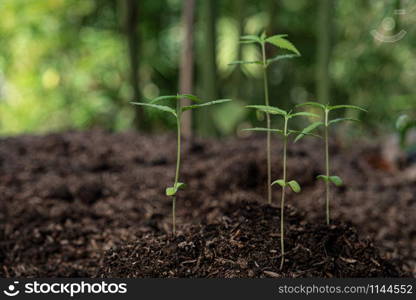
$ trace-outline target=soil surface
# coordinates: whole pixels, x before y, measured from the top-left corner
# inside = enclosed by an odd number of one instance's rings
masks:
[[[155,138],[132,133],[112,134],[101,131],[91,131],[0,139],[0,277],[87,277],[104,276],[113,277],[176,276],[209,277],[285,277],[319,276],[325,277],[386,276],[416,276],[416,180],[408,174],[409,165],[404,164],[396,168],[383,160],[377,145],[347,146],[335,142],[331,145],[333,174],[341,176],[346,186],[332,189],[331,215],[336,223],[329,228],[324,225],[323,184],[314,179],[322,170],[322,147],[319,141],[307,140],[290,147],[288,155],[288,178],[298,180],[304,190],[299,194],[288,193],[286,210],[287,252],[284,269],[280,273],[279,218],[279,188],[274,191],[274,206],[265,205],[265,138],[261,135],[243,139],[231,139],[224,141],[198,140],[191,144],[185,140],[181,180],[189,186],[177,196],[177,224],[180,234],[174,238],[169,233],[171,229],[171,202],[164,194],[164,188],[173,183],[176,145],[174,136],[166,135]],[[276,138],[273,142],[273,179],[281,178],[280,144]]]

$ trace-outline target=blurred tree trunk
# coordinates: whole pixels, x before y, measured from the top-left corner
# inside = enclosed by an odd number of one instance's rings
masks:
[[[216,12],[217,0],[201,1],[201,19],[204,42],[201,48],[201,52],[199,57],[201,57],[201,69],[202,89],[201,98],[208,100],[213,100],[218,97],[217,84],[216,46]],[[196,111],[196,122],[200,133],[206,136],[215,133],[215,128],[210,120],[211,110]]]
[[[126,36],[128,47],[128,51],[130,67],[130,82],[133,92],[133,99],[130,100],[141,101],[141,96],[139,84],[139,35],[138,31],[139,9],[138,5],[140,1],[134,0],[124,0],[122,4],[123,14],[124,18],[124,31]],[[137,128],[147,129],[146,130],[150,129],[150,123],[146,120],[143,108],[141,107],[134,107],[135,114],[134,119],[134,126]]]
[[[195,0],[183,0],[182,17],[183,39],[182,48],[182,52],[180,65],[179,84],[179,89],[181,94],[192,93],[193,83],[193,36],[195,5]],[[188,138],[192,136],[192,116],[191,111],[188,111],[183,114],[182,123],[182,132],[183,136]],[[189,105],[189,100],[182,100],[182,105]]]
[[[235,67],[233,71],[233,76],[232,80],[233,88],[233,99],[241,99],[243,95],[243,85],[242,87],[243,73],[241,67]],[[245,6],[245,0],[234,0],[233,5],[238,28],[238,41],[244,33],[244,20],[243,9]],[[236,60],[242,60],[242,44],[238,42],[237,49],[237,55]]]
[[[331,42],[332,30],[334,25],[332,17],[334,12],[334,6],[333,0],[319,0],[318,25],[318,34],[317,65],[316,86],[318,101],[325,104],[331,102],[330,96],[331,82],[329,74],[329,65],[331,53]]]

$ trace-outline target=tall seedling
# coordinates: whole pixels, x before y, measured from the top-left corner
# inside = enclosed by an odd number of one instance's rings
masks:
[[[308,135],[314,135],[303,131],[289,130],[288,125],[289,120],[295,117],[301,116],[314,117],[320,117],[317,115],[312,113],[306,112],[300,112],[294,113],[285,111],[276,107],[259,105],[251,105],[246,108],[253,108],[259,111],[266,113],[270,115],[277,115],[283,117],[284,121],[283,129],[259,128],[249,128],[244,130],[255,131],[263,131],[269,133],[273,133],[280,134],[283,138],[283,163],[282,178],[274,181],[271,184],[271,186],[276,184],[280,185],[282,189],[281,194],[281,205],[280,228],[281,256],[281,260],[280,269],[283,268],[285,252],[284,247],[284,216],[285,194],[285,190],[288,185],[293,191],[297,193],[301,191],[301,187],[296,180],[292,180],[288,181],[287,176],[286,168],[287,164],[287,147],[289,136],[293,134],[303,134],[303,136]]]
[[[360,121],[352,118],[338,118],[330,120],[329,116],[330,112],[340,109],[351,109],[358,110],[366,112],[366,110],[360,107],[351,105],[337,105],[333,106],[321,104],[316,102],[307,102],[297,105],[297,107],[307,105],[317,107],[323,111],[323,120],[313,123],[303,130],[301,134],[296,137],[295,141],[301,138],[305,135],[322,126],[324,127],[325,156],[325,175],[318,175],[317,178],[324,180],[325,184],[326,196],[325,207],[326,205],[326,222],[329,226],[330,222],[330,183],[340,187],[343,183],[342,179],[338,176],[330,175],[329,132],[329,127],[334,124],[344,121]]]
[[[223,99],[202,103],[202,100],[196,96],[188,94],[184,94],[180,95],[161,96],[149,101],[150,103],[135,102],[131,102],[132,104],[141,106],[145,106],[157,109],[161,111],[167,112],[174,116],[176,120],[177,130],[177,152],[176,169],[174,182],[173,186],[167,187],[166,190],[166,195],[172,198],[172,230],[175,235],[176,231],[176,195],[178,191],[185,188],[185,184],[182,182],[180,182],[180,173],[181,151],[181,119],[182,113],[186,111],[216,104],[223,103],[231,101],[230,99]],[[176,106],[177,106],[176,110],[168,106],[160,105],[154,103],[164,100],[173,100],[171,99],[177,100]],[[188,99],[194,102],[200,103],[201,104],[196,104],[187,106],[180,106],[180,99]]]
[[[241,37],[241,43],[248,44],[252,43],[260,45],[261,51],[261,61],[235,61],[229,64],[231,65],[238,64],[256,64],[261,65],[263,70],[264,92],[264,102],[265,106],[269,106],[269,94],[268,89],[267,68],[273,63],[285,59],[300,56],[300,52],[296,48],[290,41],[286,39],[287,34],[281,34],[267,37],[264,31],[260,36],[254,35],[246,35]],[[271,180],[271,132],[267,131],[267,144],[266,148],[267,154],[267,172],[268,202],[270,205],[272,201]],[[279,55],[268,59],[266,56],[266,44],[270,44],[279,48],[288,50],[294,54],[289,54]],[[269,130],[271,125],[270,114],[266,111],[266,126]]]

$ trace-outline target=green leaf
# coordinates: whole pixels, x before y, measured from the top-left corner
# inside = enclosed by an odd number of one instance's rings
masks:
[[[328,176],[330,177],[323,175],[319,175],[318,174],[317,179],[321,179],[327,182],[331,182],[337,186],[339,186],[343,185],[343,182],[341,178],[337,176]]]
[[[341,178],[337,176],[330,176],[329,179],[331,182],[337,186],[342,186],[343,184],[343,182]]]
[[[178,99],[182,99],[185,98],[195,102],[202,102],[203,100],[196,96],[191,94],[178,94],[177,97]]]
[[[243,61],[239,60],[241,61],[234,61],[228,64],[229,65],[245,64],[262,64],[262,62],[260,61]]]
[[[326,181],[330,180],[328,178],[328,176],[323,175],[319,175],[315,178],[319,179],[323,179],[322,180]]]
[[[291,114],[290,113],[289,118],[300,116],[304,116],[313,117],[319,118],[320,116],[314,113],[306,112],[299,112],[297,113]]]
[[[256,35],[245,35],[240,37],[241,43],[260,43],[262,42],[260,38]]]
[[[323,110],[325,110],[326,106],[317,102],[304,102],[306,103],[301,103],[297,105],[296,106],[296,107],[307,106],[313,106],[321,108]]]
[[[301,190],[301,188],[297,181],[293,180],[292,180],[288,182],[288,184],[295,193],[299,193]]]
[[[284,135],[284,134],[283,130],[276,129],[272,129],[266,128],[257,127],[255,128],[246,128],[241,130],[244,131],[253,131],[270,132],[279,134]]]
[[[360,120],[351,118],[336,118],[338,119],[334,119],[330,121],[329,121],[328,125],[330,125],[343,121],[351,121],[360,122]]]
[[[278,55],[272,58],[268,59],[267,60],[267,65],[268,65],[275,62],[285,59],[291,59],[289,58],[299,57],[299,55],[295,54],[286,54],[282,55]]]
[[[266,39],[266,43],[267,42],[281,48],[288,50],[295,53],[299,55],[301,55],[299,51],[297,49],[291,42],[284,38],[287,35],[274,35],[276,36],[272,36]]]
[[[155,103],[163,100],[178,99],[178,96],[176,95],[167,95],[165,96],[160,96],[150,100],[150,103]]]
[[[252,108],[266,113],[285,116],[287,115],[287,112],[283,110],[276,107],[263,105],[249,105],[244,107],[248,108]]]
[[[216,104],[228,102],[233,101],[230,99],[218,99],[220,100],[216,100],[208,102],[202,103],[203,104],[198,104],[187,106],[182,107],[181,110],[184,111],[195,109],[207,106],[215,105]]]
[[[163,111],[168,112],[172,114],[176,117],[177,117],[177,114],[175,110],[171,108],[171,107],[154,104],[148,103],[135,102],[131,102],[131,104],[142,106],[144,106],[154,108]]]
[[[177,182],[173,187],[170,187],[166,188],[166,195],[168,196],[172,196],[176,195],[176,193],[180,190],[185,188],[187,186],[183,183],[181,182]]]
[[[271,185],[273,186],[273,185],[277,184],[281,186],[281,187],[285,187],[286,186],[286,182],[282,179],[277,180],[273,181]]]
[[[352,109],[359,110],[365,112],[366,112],[368,111],[360,107],[352,105],[337,105],[335,106],[330,106],[327,108],[331,111],[333,110],[345,108],[346,109]]]
[[[314,130],[320,126],[323,126],[324,124],[323,122],[319,121],[311,124],[302,130],[300,134],[296,137],[294,141],[295,143],[301,139],[306,135],[310,134],[310,132]]]

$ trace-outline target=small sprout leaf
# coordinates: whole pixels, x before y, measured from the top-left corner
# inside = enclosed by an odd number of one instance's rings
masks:
[[[342,186],[343,184],[343,182],[341,178],[337,176],[330,176],[329,179],[331,182],[337,186]]]
[[[299,193],[301,190],[301,188],[297,181],[293,180],[292,180],[288,182],[288,184],[292,190],[296,193]]]
[[[284,135],[284,134],[283,130],[276,129],[272,129],[266,128],[257,127],[255,128],[246,128],[241,130],[246,131],[253,131],[270,132],[279,134]]]
[[[332,125],[333,124],[344,121],[348,121],[361,122],[357,119],[351,118],[336,118],[338,119],[334,119],[330,121],[329,121],[328,125]]]
[[[267,65],[268,65],[275,62],[285,59],[291,59],[289,58],[299,57],[299,55],[295,54],[286,54],[282,55],[278,55],[272,58],[268,59],[267,60]]]
[[[178,99],[178,96],[176,95],[169,95],[165,96],[160,96],[156,98],[150,100],[150,103],[156,103],[163,100]]]
[[[161,111],[163,111],[168,112],[172,114],[176,117],[177,117],[176,111],[170,107],[161,105],[153,104],[149,103],[131,102],[131,104],[142,106],[145,106],[157,109]]]
[[[352,109],[359,110],[365,112],[366,112],[368,111],[360,107],[352,105],[337,105],[335,106],[329,106],[329,108],[328,108],[330,111],[338,109],[344,109],[342,108],[348,109]]]
[[[330,180],[328,178],[328,176],[323,175],[319,175],[315,178],[319,179],[323,179],[322,180],[326,181]]]
[[[273,185],[277,184],[281,186],[281,187],[285,187],[286,186],[286,182],[282,179],[277,180],[273,181],[271,185],[273,186]]]
[[[248,108],[252,108],[266,113],[285,116],[287,115],[287,112],[283,110],[276,107],[263,105],[249,105],[245,107]]]
[[[300,55],[300,53],[297,49],[291,42],[284,38],[287,35],[277,35],[267,38],[265,41],[276,46],[277,47],[288,50],[297,54]]]
[[[195,109],[203,107],[217,104],[222,103],[229,102],[232,100],[230,99],[218,99],[220,100],[216,100],[208,102],[207,102],[200,104],[191,105],[182,107],[181,110],[184,111]]]
[[[177,95],[178,99],[180,99],[185,98],[195,102],[202,102],[203,100],[196,96],[191,94],[179,94]]]
[[[317,102],[304,102],[306,103],[301,103],[297,105],[296,106],[296,107],[307,106],[313,106],[321,108],[323,110],[325,110],[325,105],[321,104]]]
[[[260,61],[244,61],[240,60],[238,61],[234,61],[228,64],[229,65],[245,64],[262,64],[262,62]]]
[[[319,115],[313,113],[307,112],[297,112],[299,113],[290,114],[289,117],[290,118],[294,117],[303,116],[312,117],[319,118]]]
[[[294,141],[295,143],[301,139],[306,135],[309,135],[311,131],[312,131],[319,127],[320,126],[324,125],[324,123],[319,121],[311,124],[304,129],[302,131],[295,139]]]
[[[187,186],[183,183],[181,182],[177,182],[173,187],[170,187],[166,188],[166,195],[169,196],[175,196],[178,191],[179,190],[183,189]]]
[[[261,37],[259,37],[255,35],[244,35],[246,36],[241,36],[240,39],[240,43],[260,43],[262,42],[260,38]]]

